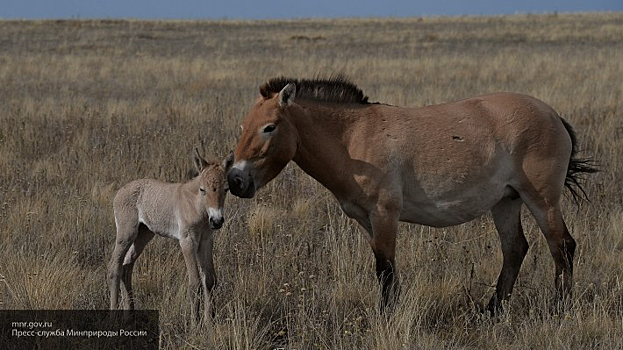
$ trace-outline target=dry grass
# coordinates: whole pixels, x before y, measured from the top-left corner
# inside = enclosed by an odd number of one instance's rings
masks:
[[[507,311],[497,320],[478,313],[478,306],[488,300],[501,264],[500,242],[488,217],[455,228],[437,229],[406,224],[400,227],[397,262],[404,291],[396,312],[389,319],[378,313],[379,292],[374,275],[372,254],[357,226],[343,215],[329,193],[292,164],[253,200],[227,199],[227,224],[217,234],[215,252],[220,285],[216,291],[216,318],[198,330],[187,325],[185,269],[179,248],[172,240],[154,239],[134,268],[138,307],[161,310],[162,348],[286,349],[433,349],[620,348],[623,335],[623,216],[622,211],[623,175],[623,14],[592,14],[501,17],[237,22],[48,21],[0,21],[0,309],[103,309],[109,306],[104,273],[115,235],[110,199],[121,185],[140,176],[179,182],[190,167],[190,151],[195,144],[211,155],[222,156],[236,144],[239,123],[255,99],[260,82],[277,75],[304,77],[344,71],[374,100],[406,106],[417,106],[502,90],[532,94],[548,102],[575,126],[585,154],[594,156],[604,169],[585,184],[592,201],[576,207],[569,200],[563,204],[568,223],[578,243],[573,309],[561,313],[552,310],[553,265],[543,237],[528,214],[523,221],[530,248]]]

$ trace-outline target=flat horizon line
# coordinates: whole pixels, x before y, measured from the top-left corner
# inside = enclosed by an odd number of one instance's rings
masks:
[[[526,16],[589,15],[610,14],[623,14],[623,11],[594,10],[596,11],[547,11],[539,12],[519,11],[512,13],[484,14],[470,14],[450,15],[434,14],[430,15],[426,14],[407,16],[395,16],[391,15],[385,16],[315,16],[285,17],[281,18],[277,17],[257,18],[233,17],[224,16],[222,17],[188,17],[184,18],[172,17],[135,17],[131,16],[123,17],[119,16],[101,17],[76,16],[64,17],[4,17],[0,16],[0,21],[108,21],[250,21],[304,21],[327,20],[363,20],[368,19],[372,20],[385,19],[420,19],[427,18],[431,19],[438,18],[476,18],[499,17]]]

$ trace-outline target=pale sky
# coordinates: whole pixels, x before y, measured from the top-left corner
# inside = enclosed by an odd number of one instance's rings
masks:
[[[488,15],[527,13],[550,13],[623,11],[623,0],[457,0],[431,0],[427,1],[407,0],[364,0],[356,1],[334,0],[312,0],[308,1],[284,0],[154,0],[0,0],[0,18],[5,19],[121,18],[160,19],[286,19],[332,17],[406,17],[429,16]]]

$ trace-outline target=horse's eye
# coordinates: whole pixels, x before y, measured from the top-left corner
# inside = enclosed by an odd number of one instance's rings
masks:
[[[205,190],[203,187],[200,187],[200,190],[202,194],[205,194],[206,191]]]
[[[265,126],[263,130],[264,133],[270,133],[276,130],[276,125],[272,124],[268,124],[270,125]]]

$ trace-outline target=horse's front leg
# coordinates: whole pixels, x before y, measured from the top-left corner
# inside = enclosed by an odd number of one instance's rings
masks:
[[[372,234],[369,242],[374,253],[376,261],[376,274],[382,289],[382,302],[381,306],[383,310],[392,309],[399,295],[399,286],[396,274],[395,260],[396,240],[399,213],[387,210],[370,213],[370,221],[372,229]]]
[[[199,321],[200,313],[199,314],[200,304],[199,295],[201,292],[201,284],[199,274],[199,269],[197,256],[198,250],[198,243],[194,236],[189,234],[180,239],[180,243],[186,265],[188,276],[188,295],[190,300],[191,314],[192,321]]]

